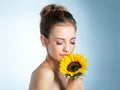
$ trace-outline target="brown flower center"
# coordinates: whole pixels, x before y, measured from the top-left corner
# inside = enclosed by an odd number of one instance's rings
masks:
[[[78,69],[82,67],[80,63],[78,62],[72,62],[68,65],[67,69],[68,71],[73,72],[77,71]]]

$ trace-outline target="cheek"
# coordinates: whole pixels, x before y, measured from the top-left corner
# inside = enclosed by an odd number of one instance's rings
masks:
[[[60,61],[60,55],[59,57],[60,51],[60,47],[54,46],[55,45],[51,46],[50,46],[47,48],[48,50],[49,55],[53,58],[58,61]]]
[[[50,45],[48,45],[48,46],[47,50],[48,48],[48,53],[53,53],[54,51],[53,47]]]
[[[74,50],[75,49],[75,45],[73,46],[71,46],[70,52],[71,54]]]
[[[57,48],[57,46],[53,44],[49,45],[48,44],[48,49],[49,53],[54,55],[58,53],[56,52],[59,52],[59,48]]]
[[[72,49],[72,53],[74,50],[74,46]]]

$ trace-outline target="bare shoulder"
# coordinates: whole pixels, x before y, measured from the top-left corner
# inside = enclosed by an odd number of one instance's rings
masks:
[[[29,86],[30,89],[28,90],[52,90],[52,88],[54,80],[54,72],[48,67],[43,65],[43,66],[38,67],[32,74],[31,78],[30,87]]]
[[[33,78],[35,76],[40,78],[40,77],[44,78],[43,77],[47,78],[48,77],[54,77],[54,73],[53,72],[49,67],[43,66],[41,67],[36,69],[32,74]]]

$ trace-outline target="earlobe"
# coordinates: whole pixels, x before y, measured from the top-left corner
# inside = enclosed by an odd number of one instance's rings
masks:
[[[46,47],[46,38],[42,33],[40,37],[42,45],[45,47]]]

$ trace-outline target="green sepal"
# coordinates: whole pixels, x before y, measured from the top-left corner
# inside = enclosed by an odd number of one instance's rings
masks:
[[[78,73],[72,76],[68,75],[65,76],[67,76],[71,79],[76,79],[80,76],[84,76],[86,74],[82,73]]]

